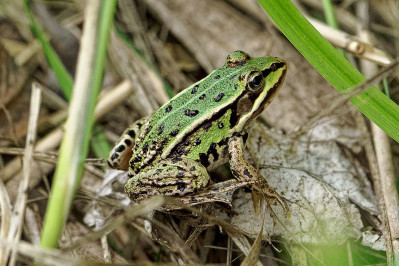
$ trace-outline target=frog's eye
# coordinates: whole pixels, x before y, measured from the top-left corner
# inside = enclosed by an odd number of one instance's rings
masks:
[[[261,72],[259,71],[254,71],[249,74],[247,80],[248,89],[254,92],[263,87],[264,83],[264,78]]]

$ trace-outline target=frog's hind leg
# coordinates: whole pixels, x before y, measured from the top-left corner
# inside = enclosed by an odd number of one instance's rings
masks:
[[[144,199],[155,195],[176,196],[181,196],[198,191],[207,186],[209,182],[210,178],[205,167],[199,163],[191,159],[185,158],[168,158],[160,161],[154,165],[141,171],[128,180],[125,186],[125,192],[131,200],[138,202]]]
[[[107,160],[107,162],[110,168],[118,169],[127,171],[129,167],[129,161],[132,155],[132,149],[140,133],[148,118],[147,117],[136,121],[127,128],[123,133],[120,138],[116,143],[111,151]]]

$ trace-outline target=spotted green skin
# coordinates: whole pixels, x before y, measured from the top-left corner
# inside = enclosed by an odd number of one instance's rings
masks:
[[[139,126],[134,125],[124,133],[110,154],[108,162],[111,167],[128,170],[130,178],[125,187],[125,191],[131,199],[137,201],[158,194],[180,196],[200,190],[208,185],[210,177],[207,172],[228,161],[228,147],[232,138],[243,138],[245,144],[249,125],[273,99],[284,79],[287,68],[285,62],[279,58],[271,57],[252,58],[244,52],[236,51],[228,56],[224,66],[214,71],[208,76],[184,90],[159,109],[149,118],[142,121]]]

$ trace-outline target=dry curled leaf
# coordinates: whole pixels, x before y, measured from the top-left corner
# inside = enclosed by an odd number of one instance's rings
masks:
[[[276,190],[285,198],[291,213],[291,218],[286,218],[281,207],[275,202],[271,208],[274,214],[267,214],[264,230],[264,237],[268,239],[275,236],[280,236],[287,240],[305,244],[324,245],[340,245],[349,238],[374,237],[375,241],[382,242],[383,238],[377,237],[364,229],[359,210],[360,207],[371,215],[378,215],[378,208],[371,187],[354,163],[354,159],[349,159],[342,151],[340,147],[334,139],[321,141],[320,136],[315,139],[308,135],[293,139],[268,130],[262,127],[253,132],[256,137],[250,138],[250,145],[256,147],[261,173]],[[261,216],[254,214],[249,193],[240,193],[233,203],[234,211],[238,214],[231,219],[232,223],[248,234],[255,237],[261,228]],[[376,248],[376,244],[370,243],[366,245]],[[259,136],[267,134],[267,139]]]

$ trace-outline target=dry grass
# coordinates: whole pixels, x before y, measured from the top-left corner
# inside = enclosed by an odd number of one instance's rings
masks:
[[[2,179],[0,197],[1,218],[0,245],[9,247],[0,256],[1,261],[5,264],[5,256],[13,247],[18,253],[18,262],[30,264],[34,259],[44,259],[46,264],[108,263],[151,262],[204,264],[220,263],[232,265],[261,263],[267,265],[299,263],[321,264],[350,263],[357,265],[391,262],[397,247],[395,241],[399,226],[390,217],[398,208],[389,204],[393,192],[384,187],[378,176],[399,176],[399,145],[371,127],[305,60],[270,22],[255,1],[171,0],[119,0],[114,27],[110,35],[103,87],[95,113],[96,124],[100,125],[109,143],[114,143],[126,127],[137,119],[149,115],[169,99],[167,87],[176,93],[223,64],[228,54],[235,50],[244,50],[254,57],[268,55],[284,58],[289,64],[287,79],[275,101],[263,112],[248,149],[267,178],[279,178],[273,184],[288,201],[293,218],[285,218],[276,205],[266,211],[266,215],[252,216],[243,212],[248,206],[248,190],[234,194],[233,207],[207,204],[199,208],[185,207],[184,211],[169,213],[154,211],[165,205],[165,199],[153,198],[143,204],[127,207],[128,202],[121,192],[125,176],[106,171],[102,160],[92,150],[87,161],[83,178],[57,251],[45,251],[31,245],[38,245],[43,219],[67,112],[68,105],[37,41],[30,30],[28,20],[18,1],[3,1],[0,6],[0,175]],[[399,8],[394,0],[370,1],[368,9],[349,1],[337,1],[336,15],[341,28],[340,33],[327,28],[324,33],[332,43],[358,55],[361,49],[365,49],[361,60],[369,59],[374,62],[371,67],[359,62],[353,54],[348,53],[348,59],[371,77],[378,72],[374,64],[385,65],[397,56]],[[82,28],[84,5],[79,1],[44,1],[31,5],[36,17],[69,72],[74,76]],[[316,160],[314,145],[340,152],[338,159],[349,166],[344,170],[353,174],[347,184],[361,183],[353,194],[363,194],[361,200],[326,178],[332,170],[320,159],[316,167],[309,169],[291,162]],[[318,226],[329,219],[318,213],[320,207],[331,213],[340,207],[348,219],[340,238],[334,242],[334,248],[327,247],[325,233]],[[323,190],[320,201],[313,202],[298,185],[299,196],[286,184],[280,184],[279,173],[288,170],[301,171],[300,184],[316,180]],[[33,80],[42,85],[42,99],[37,127],[37,139],[25,144],[30,116],[29,109]],[[16,198],[21,194],[19,186],[29,174],[29,187],[25,209],[25,219],[23,228],[10,230],[14,211],[25,204]],[[319,0],[296,0],[301,11],[313,19],[323,17]],[[364,238],[363,230],[382,237],[387,253],[362,246],[358,238]],[[297,232],[299,217],[307,215],[320,223],[313,229],[323,241],[317,242],[304,221]],[[398,77],[395,73],[388,76],[391,97],[395,102],[399,101]],[[259,152],[268,145],[280,147],[285,153],[275,152],[269,165],[269,156]],[[275,138],[263,125],[267,125],[285,133]],[[18,230],[23,230],[20,242],[12,240]],[[22,168],[23,160],[33,160],[29,167]],[[256,225],[244,225],[250,219],[256,220]],[[289,163],[278,165],[282,156]],[[28,153],[35,142],[34,154]]]

